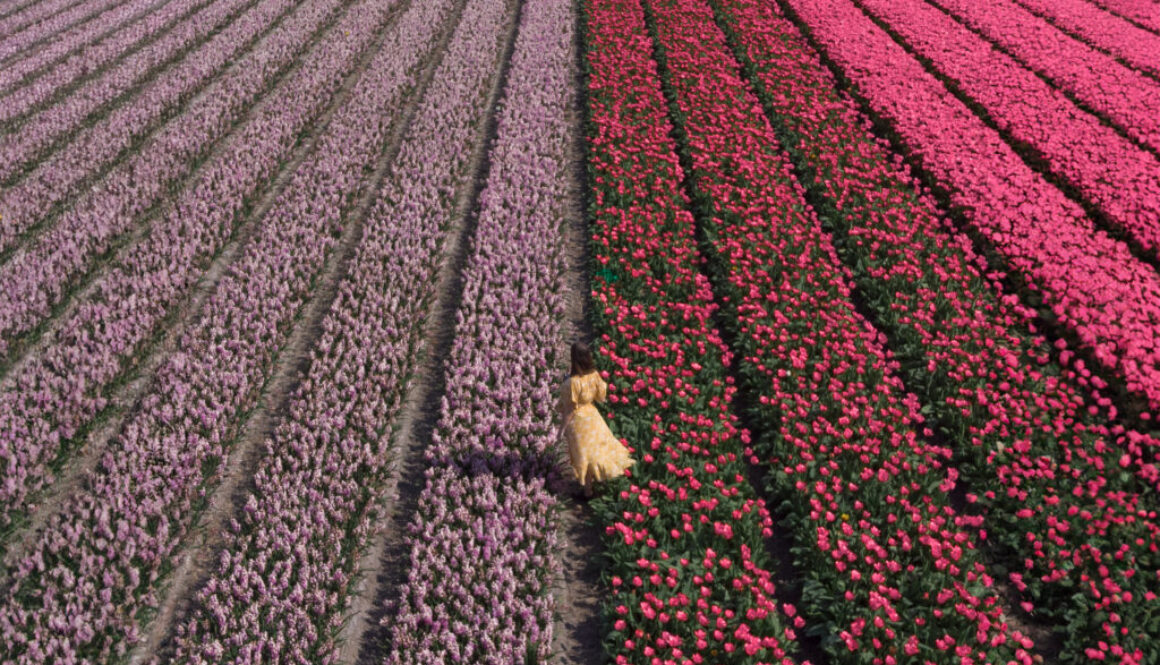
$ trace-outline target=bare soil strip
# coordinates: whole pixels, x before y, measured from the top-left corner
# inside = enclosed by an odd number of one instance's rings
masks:
[[[109,406],[95,418],[90,430],[74,448],[78,453],[56,475],[55,480],[39,501],[30,521],[14,539],[5,553],[0,571],[9,569],[23,558],[25,552],[78,488],[81,482],[98,464],[110,440],[118,433],[134,406],[151,388],[158,369],[177,348],[178,343],[243,248],[294,172],[311,151],[333,116],[344,104],[369,59],[368,56],[352,73],[326,109],[311,126],[311,132],[294,151],[238,226],[233,237],[212,261],[184,302],[173,307],[174,312],[153,341],[146,344],[124,375],[116,380]],[[26,355],[20,362],[0,371],[15,371],[42,348],[52,343],[56,334],[45,334],[33,347],[26,350]],[[83,293],[77,295],[68,311],[75,308],[96,285],[90,283]],[[271,100],[265,99],[253,108],[256,112]],[[66,320],[68,312],[63,312],[58,319]],[[405,10],[405,4],[395,11]]]
[[[456,314],[462,298],[462,272],[467,260],[477,220],[477,199],[485,184],[490,165],[487,153],[496,136],[497,107],[504,89],[519,22],[518,6],[509,13],[508,31],[497,78],[486,102],[488,108],[470,162],[470,181],[460,187],[452,224],[447,232],[435,297],[421,337],[418,360],[407,389],[407,394],[392,431],[391,449],[395,457],[386,484],[380,493],[383,498],[377,513],[379,529],[359,562],[356,585],[347,611],[348,617],[338,641],[342,644],[338,663],[380,665],[387,654],[388,631],[381,624],[387,606],[397,599],[399,586],[404,582],[408,566],[409,547],[404,536],[418,505],[418,498],[424,487],[426,465],[422,454],[429,444],[440,414],[441,399],[445,391],[445,360],[448,356],[454,339]]]
[[[601,581],[603,562],[602,532],[588,504],[578,499],[581,488],[568,472],[563,476],[569,480],[557,489],[560,504],[558,533],[560,548],[558,555],[562,576],[553,586],[556,608],[552,652],[553,662],[563,665],[598,665],[607,661],[602,643],[604,632],[601,601],[605,594]],[[584,134],[580,106],[583,92],[574,98],[574,108],[570,123],[573,139],[570,153],[571,173],[565,223],[561,230],[567,269],[561,280],[566,302],[564,329],[569,337],[561,343],[576,341],[590,342],[594,336],[589,317],[588,231],[586,216]],[[573,77],[576,91],[584,90],[578,64],[582,34],[577,26]]]
[[[559,551],[558,558],[562,575],[553,585],[552,593],[556,600],[556,614],[553,629],[552,662],[564,665],[598,665],[608,660],[602,644],[605,631],[600,603],[605,594],[601,579],[603,559],[602,531],[587,503],[580,499],[582,489],[566,466],[560,487],[554,488],[560,503],[558,534]],[[591,342],[594,336],[590,318],[589,234],[587,212],[589,202],[587,186],[584,140],[584,109],[587,102],[586,82],[582,74],[581,61],[584,46],[583,23],[577,9],[575,18],[572,71],[574,86],[573,107],[569,121],[572,139],[569,151],[570,179],[564,223],[561,229],[566,269],[560,283],[565,295],[565,345],[575,341]],[[566,451],[561,444],[561,458],[566,461]]]

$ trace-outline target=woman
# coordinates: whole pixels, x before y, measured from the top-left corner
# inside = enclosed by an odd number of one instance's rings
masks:
[[[594,404],[606,400],[607,385],[595,369],[592,354],[587,344],[576,342],[571,347],[571,375],[562,385],[558,409],[562,418],[561,430],[568,443],[570,460],[577,479],[583,485],[585,497],[592,497],[592,482],[608,480],[619,476],[634,463],[627,448],[613,435]]]

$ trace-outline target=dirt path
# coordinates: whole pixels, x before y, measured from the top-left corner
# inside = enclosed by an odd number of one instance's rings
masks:
[[[113,382],[108,405],[78,437],[78,442],[71,447],[71,456],[39,498],[33,499],[37,506],[26,525],[10,538],[3,551],[3,570],[9,570],[24,554],[99,462],[110,441],[119,431],[135,405],[150,389],[157,371],[168,357],[175,351],[180,340],[252,235],[260,220],[266,214],[293,173],[307,156],[334,114],[349,96],[349,89],[357,77],[351,76],[317,120],[311,124],[311,134],[292,152],[290,157],[254,204],[250,213],[236,226],[234,234],[206,269],[191,292],[171,308],[169,319],[160,325],[158,336],[133,355],[133,366]],[[13,376],[42,349],[55,341],[55,326],[61,322],[95,290],[97,284],[91,283],[71,301],[68,310],[52,321],[54,329],[25,351],[25,356],[9,370]],[[273,103],[267,97],[250,112],[255,114],[264,104]],[[224,149],[224,143],[214,148],[215,155]],[[356,72],[363,71],[361,62]]]
[[[394,604],[408,569],[409,548],[404,537],[418,505],[418,499],[424,487],[426,465],[423,456],[438,422],[445,385],[445,363],[454,339],[456,316],[462,297],[462,272],[467,260],[477,220],[476,201],[486,181],[489,165],[487,152],[496,135],[496,109],[505,86],[519,19],[519,0],[510,0],[509,19],[499,71],[485,104],[488,108],[469,165],[470,182],[461,186],[447,234],[432,307],[424,327],[419,349],[420,358],[414,369],[407,394],[392,431],[391,451],[395,458],[386,484],[380,494],[384,499],[377,516],[379,530],[359,562],[356,584],[339,641],[342,645],[338,663],[380,665],[388,653],[388,631],[380,624],[387,612],[386,608]]]
[[[553,629],[553,662],[565,665],[597,665],[607,660],[602,643],[604,632],[600,605],[605,593],[600,581],[603,550],[600,529],[590,508],[579,497],[581,489],[578,483],[565,473],[568,480],[561,488],[558,535],[560,546],[559,559],[562,575],[553,586],[553,594],[556,599],[556,617]],[[583,43],[579,19],[576,15],[572,73],[576,93],[572,98],[569,190],[565,221],[562,231],[566,269],[561,281],[566,303],[563,345],[575,340],[590,342],[594,335],[588,316],[591,303],[589,296],[586,172],[584,148],[583,107],[586,98],[579,60]]]

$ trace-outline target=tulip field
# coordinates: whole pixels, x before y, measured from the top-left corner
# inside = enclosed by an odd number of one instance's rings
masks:
[[[980,665],[986,663],[1160,665],[1160,77],[1160,3],[1155,0],[0,0],[0,664],[253,664]],[[572,474],[555,407],[573,340],[589,341],[609,391],[601,412],[637,463],[585,500]]]

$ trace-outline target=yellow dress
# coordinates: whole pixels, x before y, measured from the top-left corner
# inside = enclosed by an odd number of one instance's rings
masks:
[[[558,409],[566,420],[565,435],[568,445],[570,460],[577,479],[583,485],[590,479],[602,481],[622,475],[624,470],[635,463],[628,450],[612,433],[594,404],[606,400],[607,385],[597,372],[593,372],[579,377],[571,377],[562,384]]]

